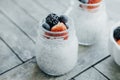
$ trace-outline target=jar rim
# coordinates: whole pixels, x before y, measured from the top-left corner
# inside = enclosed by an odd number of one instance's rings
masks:
[[[49,31],[42,27],[43,22],[44,23],[45,23],[45,19],[43,19],[42,23],[40,21],[40,28],[45,32],[52,34],[60,34],[64,33],[69,32],[74,25],[73,24],[73,22],[71,18],[67,16],[68,18],[68,22],[66,23],[68,26],[68,28],[66,30],[57,32]],[[68,24],[71,23],[72,25]],[[71,26],[72,26],[72,27],[71,28]]]

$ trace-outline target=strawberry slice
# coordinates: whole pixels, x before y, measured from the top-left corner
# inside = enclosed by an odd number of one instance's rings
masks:
[[[93,4],[98,3],[102,0],[89,0],[88,3],[89,4]]]
[[[117,41],[118,45],[120,45],[120,40]]]
[[[89,4],[95,4],[101,2],[101,0],[89,0],[88,3]],[[90,9],[94,9],[100,6],[98,5],[96,6],[89,6],[86,8]]]
[[[48,32],[44,33],[49,36],[58,37],[60,37],[65,36],[63,37],[65,41],[66,40],[68,39],[68,32],[58,33],[57,32],[59,32],[67,30],[67,27],[63,24],[65,23],[58,23],[58,24],[54,26],[51,28],[51,32],[55,32],[57,33],[52,34],[54,33],[46,33]]]
[[[54,32],[58,32],[62,31],[67,30],[66,25],[65,27],[64,23],[58,23],[58,24],[52,27],[51,31]]]

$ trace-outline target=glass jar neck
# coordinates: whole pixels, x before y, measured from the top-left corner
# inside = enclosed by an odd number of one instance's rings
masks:
[[[69,35],[69,30],[67,30],[60,32],[55,32],[47,31],[43,29],[43,33],[42,31],[41,36],[42,36],[47,39],[50,40],[48,39],[53,40],[59,39],[63,40],[67,40]]]
[[[67,30],[59,32],[54,32],[46,30],[41,26],[39,27],[38,32],[39,38],[37,39],[41,39],[45,41],[65,41],[70,40],[68,39],[72,37],[71,36],[75,35],[75,30],[73,26],[73,24],[67,24],[69,27]]]

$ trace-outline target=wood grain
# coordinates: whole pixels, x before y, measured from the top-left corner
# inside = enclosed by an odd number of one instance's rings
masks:
[[[35,41],[37,39],[35,39],[37,36],[36,29],[37,31],[37,25],[38,23],[34,20],[32,19],[34,18],[32,18],[19,7],[10,0],[1,0],[0,3],[0,11],[1,9],[4,13],[6,15],[16,24],[18,25],[20,29],[21,29],[25,32]]]
[[[108,80],[96,70],[94,68],[90,68],[90,69],[81,74],[74,79],[76,80]]]
[[[107,59],[95,66],[96,68],[104,74],[111,80],[120,80],[120,66],[117,65],[114,61],[112,57],[111,57]]]
[[[22,8],[30,15],[34,18],[36,18],[34,19],[40,22],[43,20],[41,19],[44,19],[50,12],[46,10],[40,6],[36,4],[34,0],[13,0],[13,2]]]
[[[29,59],[35,55],[35,50],[34,47],[35,49],[35,44],[33,44],[33,42],[25,35],[13,24],[4,16],[5,15],[0,12],[0,30],[1,36],[8,44],[16,53],[23,61],[27,61],[25,60]]]
[[[1,74],[10,69],[22,63],[14,54],[4,43],[1,39],[0,37],[0,74]]]

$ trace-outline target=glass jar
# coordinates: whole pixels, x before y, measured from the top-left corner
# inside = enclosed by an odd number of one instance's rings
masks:
[[[109,44],[108,48],[109,46],[109,51],[116,63],[120,66],[120,44],[118,43],[117,42],[114,37],[114,33],[115,29],[118,29],[116,28],[120,27],[120,21],[118,22],[112,26],[112,28],[110,30],[109,40],[108,43],[109,41],[108,46]]]
[[[69,27],[66,31],[58,32],[54,32],[48,31],[43,28],[40,26],[38,30],[38,34],[39,34],[37,42],[37,47],[38,53],[36,55],[37,64],[38,64],[41,70],[50,75],[56,76],[64,74],[68,72],[72,69],[73,69],[77,62],[78,54],[78,42],[75,32],[74,27],[70,19],[69,20],[67,23],[67,24]]]
[[[71,0],[71,7],[69,7],[68,11],[65,13],[67,14],[71,17],[72,17],[75,23],[75,26],[78,39],[80,45],[90,45],[94,44],[98,40],[100,36],[102,31],[106,28],[107,15],[106,12],[104,0],[101,1],[101,2],[94,4],[85,4],[77,0]]]

